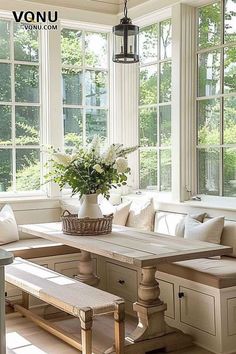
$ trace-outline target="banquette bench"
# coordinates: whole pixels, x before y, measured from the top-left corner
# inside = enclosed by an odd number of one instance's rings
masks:
[[[236,221],[225,220],[225,224],[222,235],[221,244],[233,247],[232,256],[218,258],[191,260],[169,264],[162,264],[155,276],[160,283],[161,293],[167,304],[166,319],[168,323],[192,335],[196,343],[216,353],[234,353],[236,348]],[[25,235],[20,235],[21,240],[1,247],[7,250],[13,251],[14,255],[31,260],[43,265],[47,265],[52,269],[71,276],[76,274],[77,263],[80,255],[77,250],[36,238],[26,240]],[[125,299],[128,312],[132,314],[132,303],[137,299],[137,285],[142,276],[134,266],[125,267],[117,262],[100,258],[94,259],[94,265],[100,277],[100,288],[116,294]],[[153,230],[158,233],[175,236],[176,226],[187,214],[157,210],[154,219]],[[61,212],[59,211],[56,219],[50,220],[43,220],[40,222],[54,221],[58,220]]]
[[[169,299],[168,304],[169,311],[166,318],[169,324],[179,328],[185,332],[192,335],[196,343],[216,353],[234,353],[236,350],[236,221],[225,220],[224,227],[221,238],[221,244],[233,247],[233,253],[229,256],[206,258],[191,260],[160,265],[156,276],[160,284],[161,291],[164,295],[165,299]],[[156,213],[153,227],[155,232],[175,236],[176,226],[185,216],[185,214],[160,211]],[[208,221],[206,217],[203,222]]]

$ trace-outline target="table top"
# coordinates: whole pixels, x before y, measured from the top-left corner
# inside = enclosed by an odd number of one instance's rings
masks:
[[[0,266],[4,266],[9,264],[13,262],[13,255],[10,253],[4,250],[1,250],[0,248]]]
[[[20,225],[20,231],[73,247],[125,263],[136,265],[140,267],[150,266],[165,262],[172,262],[190,259],[230,254],[233,248],[225,246],[199,241],[194,241],[172,236],[168,236],[157,233],[142,231],[135,229],[117,225],[113,226],[113,232],[107,235],[91,236],[73,236],[67,235],[62,232],[62,224],[59,222],[55,223],[48,223],[24,225]]]

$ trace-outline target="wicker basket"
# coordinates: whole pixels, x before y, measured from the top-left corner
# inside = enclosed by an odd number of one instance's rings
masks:
[[[62,222],[62,228],[64,233],[70,235],[78,236],[99,235],[109,234],[112,230],[112,226],[113,214],[107,215],[102,218],[93,219],[91,218],[83,218],[79,219],[77,214],[72,214],[66,209],[61,216]]]

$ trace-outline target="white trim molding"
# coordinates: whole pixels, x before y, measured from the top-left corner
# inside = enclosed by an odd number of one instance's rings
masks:
[[[172,161],[172,177],[173,199],[177,201],[181,201],[188,200],[191,194],[195,193],[194,187],[195,185],[195,151],[194,147],[195,143],[195,128],[194,124],[195,118],[195,107],[194,103],[195,93],[195,8],[184,4],[178,4],[172,7],[172,46],[173,50],[172,57],[172,126],[173,138]]]

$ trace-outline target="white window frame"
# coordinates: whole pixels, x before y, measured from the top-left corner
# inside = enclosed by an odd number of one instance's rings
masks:
[[[198,40],[198,17],[199,9],[217,2],[220,2],[221,10],[221,19],[220,44],[215,46],[210,46],[199,50],[196,39],[196,73],[196,98],[195,96],[196,104],[196,129],[195,133],[196,149],[196,184],[195,189],[199,195],[200,194],[199,189],[200,189],[199,182],[199,163],[198,152],[202,149],[219,149],[219,195],[201,194],[202,199],[207,200],[214,200],[214,198],[221,198],[227,202],[227,199],[236,199],[235,197],[232,197],[223,195],[224,184],[223,175],[224,164],[223,163],[223,154],[225,148],[231,148],[236,149],[236,144],[227,144],[223,143],[223,139],[224,131],[223,133],[224,117],[223,104],[224,98],[229,97],[236,97],[236,92],[232,93],[222,93],[223,82],[224,74],[224,60],[221,60],[220,67],[220,77],[221,89],[219,94],[207,96],[198,96],[198,56],[204,53],[208,53],[216,50],[220,51],[221,58],[224,58],[224,49],[230,47],[236,46],[236,43],[234,42],[223,43],[224,29],[224,0],[214,0],[197,7],[196,10],[196,33],[195,35]],[[204,145],[198,144],[198,111],[197,107],[199,102],[211,99],[220,99],[220,125],[219,129],[220,137],[220,143],[215,145]]]
[[[42,128],[43,124],[42,119],[42,42],[40,32],[38,36],[39,48],[39,58],[38,62],[19,61],[14,59],[14,21],[11,14],[7,12],[0,12],[0,19],[5,20],[10,22],[10,59],[0,59],[0,63],[5,63],[10,65],[11,83],[11,101],[9,102],[0,101],[1,106],[11,106],[11,121],[12,143],[8,145],[1,145],[0,149],[8,150],[11,149],[12,151],[12,183],[13,191],[9,192],[0,192],[0,198],[2,197],[9,198],[7,197],[38,196],[45,196],[46,192],[45,187],[40,188],[40,190],[28,191],[16,191],[16,149],[38,149],[40,158],[40,183],[42,186],[43,177],[42,158],[42,154],[40,148],[43,143]],[[39,107],[40,131],[39,129],[40,136],[40,140],[39,145],[16,145],[15,138],[15,106],[34,107]],[[19,102],[15,102],[15,65],[23,65],[34,66],[38,67],[39,79],[39,103]]]
[[[107,141],[110,142],[110,132],[111,126],[110,122],[111,114],[111,64],[110,56],[111,50],[111,27],[102,25],[91,24],[73,21],[61,20],[61,29],[69,29],[73,30],[82,31],[82,45],[84,45],[85,37],[85,32],[99,33],[103,33],[107,35],[107,68],[95,67],[85,66],[85,56],[84,47],[83,49],[82,66],[72,65],[62,65],[62,69],[65,68],[73,68],[81,70],[83,74],[82,85],[82,105],[69,104],[65,104],[62,102],[62,109],[67,108],[73,108],[82,110],[82,128],[83,146],[86,141],[86,110],[92,109],[101,110],[107,110]],[[85,70],[107,72],[107,106],[94,106],[86,105],[85,96]],[[64,148],[70,148],[70,146],[64,146]],[[64,144],[64,135],[63,137],[63,146]],[[63,100],[62,96],[61,100]]]
[[[41,129],[39,149],[43,146],[51,145],[62,150],[64,147],[64,141],[62,105],[61,86],[61,26],[71,28],[92,32],[107,33],[108,37],[108,58],[111,51],[111,47],[110,43],[111,39],[111,25],[95,24],[72,20],[61,19],[58,23],[58,31],[43,31],[39,32],[40,49],[39,54],[39,68],[39,88],[40,104],[28,104],[22,103],[22,105],[35,106],[40,106],[40,121]],[[49,183],[42,186],[42,190],[37,191],[7,192],[0,192],[0,198],[5,201],[7,197],[11,200],[19,198],[46,198],[60,198],[62,194],[58,186],[53,183]],[[108,141],[110,138],[110,126],[111,76],[111,61],[108,59],[108,102],[107,107],[100,107],[107,110],[107,131]],[[46,169],[44,165],[48,158],[45,153],[41,154],[41,170],[40,177],[42,182]],[[0,11],[0,18],[4,20],[11,20],[13,25],[13,17],[10,11]],[[26,146],[26,148],[33,148],[33,146]],[[42,91],[42,82],[44,82],[44,86]],[[24,64],[24,62],[19,62],[19,64]],[[27,64],[32,65],[31,61]],[[93,108],[100,109],[97,106]],[[2,106],[5,102],[1,102]],[[11,101],[10,105],[14,104]],[[6,62],[5,60],[0,62]],[[91,68],[94,70],[97,68]],[[10,146],[6,146],[8,149]]]
[[[138,173],[139,187],[140,185],[140,152],[145,151],[157,151],[157,189],[150,189],[146,188],[145,191],[150,191],[157,192],[164,195],[170,195],[172,191],[172,185],[170,191],[162,191],[160,187],[161,187],[161,179],[160,174],[161,158],[160,160],[161,151],[169,150],[172,156],[172,144],[167,146],[160,146],[160,120],[159,111],[160,107],[165,106],[172,106],[172,100],[167,102],[159,102],[160,92],[160,87],[159,83],[160,77],[160,67],[162,63],[168,62],[172,63],[172,57],[163,59],[160,58],[160,41],[159,43],[160,35],[160,23],[166,20],[171,20],[171,15],[163,17],[163,13],[162,16],[158,16],[158,19],[155,18],[155,21],[152,17],[152,21],[142,26],[141,25],[141,29],[156,24],[158,27],[158,36],[157,40],[158,42],[157,59],[151,62],[147,63],[140,63],[138,72],[139,78],[138,82],[139,84],[138,90],[140,90],[140,73],[141,69],[154,65],[156,65],[157,69],[157,103],[148,105],[141,105],[138,101],[138,127],[140,128],[140,109],[156,108],[157,112],[157,146],[153,146],[141,147],[139,149],[139,164]],[[151,17],[147,17],[147,19]],[[172,137],[172,131],[171,134]]]

